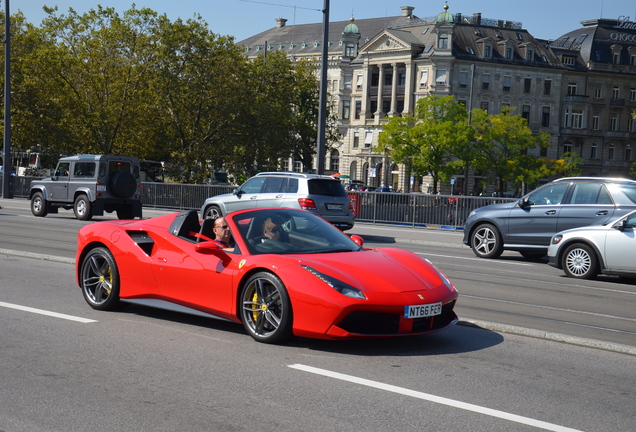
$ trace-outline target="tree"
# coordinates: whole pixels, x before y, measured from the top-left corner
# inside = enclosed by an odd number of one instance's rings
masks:
[[[512,182],[518,187],[525,183],[534,182],[537,177],[550,176],[549,171],[539,158],[528,154],[528,150],[538,147],[547,148],[549,144],[548,135],[544,133],[535,134],[527,127],[527,120],[517,115],[511,115],[512,108],[505,106],[501,114],[491,115],[480,109],[473,109],[471,126],[475,129],[474,142],[474,148],[477,156],[474,162],[474,168],[491,173],[498,179],[498,192],[502,193],[506,191],[508,183]]]
[[[456,149],[465,149],[467,143],[471,142],[472,130],[468,124],[468,114],[464,106],[454,101],[453,96],[438,96],[432,95],[418,100],[413,115],[408,114],[401,117],[392,117],[385,125],[379,137],[379,143],[375,150],[386,153],[393,161],[410,165],[412,173],[416,176],[431,175],[433,179],[433,192],[437,193],[439,181],[448,181],[452,175],[456,173],[459,166],[466,163],[465,159],[459,165],[451,163],[457,159],[455,153]],[[466,159],[467,155],[461,154]]]

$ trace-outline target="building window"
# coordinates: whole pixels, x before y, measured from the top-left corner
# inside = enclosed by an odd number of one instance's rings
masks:
[[[534,51],[531,49],[527,49],[526,54],[526,61],[533,61],[534,57]]]
[[[529,124],[530,120],[530,105],[524,105],[523,104],[522,109],[521,117],[527,120]]]
[[[597,114],[595,114],[592,118],[592,130],[599,130],[600,128],[600,116]]]
[[[505,47],[505,59],[508,60],[512,60],[513,56],[513,50],[511,47],[507,47],[506,49]]]
[[[489,107],[489,102],[485,101],[481,101],[480,106],[481,109],[488,113]]]
[[[438,40],[438,49],[448,49],[448,35],[449,34],[443,33],[439,35]]]
[[[373,138],[373,131],[367,131],[365,135],[365,148],[369,148],[372,146]]]
[[[544,80],[544,90],[543,94],[545,95],[549,95],[551,94],[552,80]]]
[[[630,65],[632,66],[636,66],[636,55],[631,55],[630,58]]]
[[[625,150],[625,160],[630,161],[632,161],[633,157],[632,153],[632,149],[630,144],[627,144]]]
[[[384,83],[383,85],[388,87],[392,86],[393,75],[392,71],[391,73],[386,73],[384,76]]]
[[[571,66],[575,65],[575,57],[569,56],[563,56],[562,60],[562,64]]]
[[[482,77],[482,88],[483,90],[487,90],[489,89],[490,79],[490,74],[483,74]]]
[[[351,101],[349,100],[343,100],[343,104],[342,119],[345,120],[349,120],[350,116],[350,107]]]
[[[595,98],[597,99],[601,99],[602,97],[602,87],[601,85],[597,85],[595,89]]]
[[[359,101],[355,101],[355,114],[354,118],[356,119],[360,119],[361,113],[361,101],[357,100]]]
[[[446,71],[445,69],[441,69],[436,71],[436,85],[441,86],[445,86],[446,84]]]
[[[501,105],[501,113],[505,113],[507,114],[511,111],[504,109],[506,108],[510,108],[510,103],[506,102],[502,102]]]
[[[462,88],[466,88],[468,85],[468,72],[466,71],[460,71],[459,76],[459,87]]]
[[[484,48],[484,57],[486,58],[490,58],[492,55],[492,47],[489,45],[485,45]]]
[[[531,91],[532,78],[525,78],[524,81],[524,93],[530,93]]]
[[[330,170],[336,172],[340,171],[339,170],[339,154],[338,150],[335,149],[331,151],[330,156]]]
[[[613,55],[613,64],[620,64],[620,52],[614,52]]]
[[[541,123],[543,127],[549,127],[550,123],[550,116],[551,112],[550,107],[546,106],[544,106],[542,110],[542,123]]]
[[[344,78],[344,89],[351,89],[352,83],[352,76],[350,75],[345,75]]]
[[[357,78],[356,87],[358,90],[362,89],[363,81],[363,74],[358,74]]]
[[[349,174],[352,180],[358,179],[357,178],[357,161],[353,161],[352,163],[351,161],[350,167]]]
[[[428,79],[428,70],[423,70],[421,73],[420,83],[420,87],[426,88],[427,87]]]
[[[303,170],[303,166],[301,161],[294,161],[294,169],[293,167],[294,172],[302,172]]]
[[[591,159],[598,159],[598,145],[597,143],[593,143],[591,147],[590,158]]]
[[[398,77],[398,86],[405,86],[406,84],[406,72],[399,72]]]
[[[503,76],[503,91],[508,92],[511,90],[511,76]]]
[[[615,158],[615,145],[611,143],[608,149],[608,160],[614,160]]]
[[[614,99],[619,99],[620,93],[620,88],[618,86],[614,86],[613,88],[612,97]]]
[[[628,117],[628,132],[634,132],[634,127],[635,119],[630,114]]]
[[[636,88],[631,88],[630,91],[630,100],[631,102],[635,102],[636,100]]]
[[[572,144],[570,143],[564,143],[563,150],[563,154],[571,154],[572,152]]]
[[[575,83],[569,83],[568,85],[567,94],[570,95],[576,95],[577,93],[577,84]]]
[[[617,131],[618,129],[618,118],[616,117],[611,117],[610,120],[610,131]]]
[[[583,111],[579,109],[573,109],[572,112],[572,128],[577,129],[582,129],[583,127]]]
[[[345,56],[348,57],[355,57],[356,53],[355,45],[351,43],[347,43],[346,47],[345,48]]]
[[[359,146],[359,132],[354,132],[353,143],[353,148],[358,148]]]

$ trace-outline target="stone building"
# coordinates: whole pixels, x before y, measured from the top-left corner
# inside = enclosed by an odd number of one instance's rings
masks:
[[[405,166],[374,150],[383,125],[390,117],[412,112],[418,99],[430,95],[452,95],[469,109],[481,108],[493,115],[508,105],[526,119],[532,131],[548,132],[552,145],[539,156],[557,159],[567,152],[576,152],[583,160],[583,175],[628,176],[633,160],[634,123],[632,112],[636,107],[636,24],[625,18],[591,20],[553,42],[536,38],[517,22],[484,18],[478,13],[466,16],[459,13],[451,14],[445,4],[444,11],[435,16],[422,19],[413,14],[415,7],[403,6],[398,16],[329,23],[328,70],[329,101],[337,108],[342,141],[326,156],[326,173],[342,173],[374,187],[383,184],[400,190],[431,192],[427,178],[413,179]],[[305,59],[319,61],[322,53],[322,23],[287,26],[286,19],[278,18],[274,28],[237,43],[245,47],[245,56],[254,57],[266,50],[283,50],[292,60]],[[468,176],[459,172],[450,185],[442,185],[441,192],[476,190],[484,181],[472,171]],[[289,169],[310,170],[314,167],[302,167],[290,161]]]

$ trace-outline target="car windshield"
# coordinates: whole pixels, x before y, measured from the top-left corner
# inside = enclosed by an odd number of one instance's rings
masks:
[[[306,254],[348,252],[363,250],[345,234],[321,218],[311,213],[297,210],[282,209],[276,210],[268,209],[247,212],[228,216],[232,219],[238,228],[239,234],[243,239],[249,250],[250,254]]]

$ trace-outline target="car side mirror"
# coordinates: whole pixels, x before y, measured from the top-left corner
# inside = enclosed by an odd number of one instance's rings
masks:
[[[523,209],[528,208],[533,204],[527,199],[529,198],[525,197],[523,198],[521,198],[518,202],[519,207]]]
[[[624,231],[628,226],[627,219],[622,219],[613,225],[613,229],[614,228],[620,231]]]
[[[209,241],[206,241],[195,244],[195,251],[202,254],[214,255],[224,261],[229,261],[230,258],[220,245],[214,242]]]
[[[242,194],[243,193],[245,193],[239,188],[233,190],[233,194],[238,196]]]
[[[358,245],[358,246],[363,247],[364,241],[360,236],[356,235],[350,235],[351,240]]]

